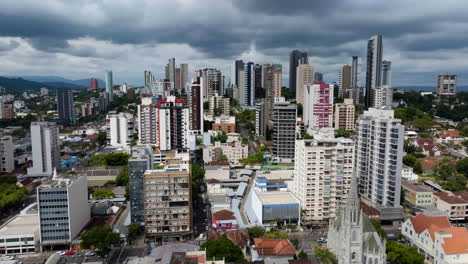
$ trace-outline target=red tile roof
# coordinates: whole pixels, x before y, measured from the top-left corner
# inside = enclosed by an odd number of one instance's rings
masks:
[[[254,239],[255,247],[259,255],[295,255],[296,251],[294,247],[290,242],[288,239],[272,239],[256,238]]]
[[[460,191],[453,192],[453,194],[467,201],[468,201],[468,191],[464,190]]]
[[[440,130],[439,133],[440,133],[440,137],[444,139],[445,138],[449,137],[454,138],[460,137],[460,132],[457,130]]]
[[[235,220],[235,218],[234,213],[228,210],[226,210],[224,209],[214,213],[213,216],[213,220],[221,221],[230,220]]]
[[[453,193],[449,192],[437,192],[433,194],[436,196],[447,203],[452,204],[468,204],[468,200],[463,199],[461,195],[457,195]]]
[[[435,226],[439,228],[450,227],[451,227],[450,223],[447,218],[448,217],[442,216],[427,216],[423,214],[418,214],[417,216],[413,217],[410,219],[414,228],[417,233],[420,233],[432,226]]]
[[[456,228],[451,228],[443,231],[445,231],[451,233],[452,237],[448,237],[443,239],[444,240],[444,244],[442,245],[445,252],[445,254],[467,254],[468,252],[468,232],[465,227],[454,227]]]
[[[207,182],[209,184],[220,183],[220,181],[216,179],[212,178],[210,179],[208,179]]]
[[[235,244],[241,247],[243,247],[247,246],[250,236],[248,231],[244,229],[240,230],[237,230],[227,231],[223,234]]]

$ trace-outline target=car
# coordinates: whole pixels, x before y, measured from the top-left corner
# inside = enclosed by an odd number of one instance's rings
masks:
[[[92,252],[87,252],[83,255],[88,256],[92,256],[96,255],[95,252],[94,252],[90,251]]]
[[[59,251],[57,252],[55,253],[62,256],[65,255],[65,252],[63,251]]]
[[[324,238],[321,238],[317,240],[317,243],[325,243],[328,241]]]
[[[2,259],[7,260],[14,260],[14,257],[12,256],[6,256]]]
[[[71,256],[76,254],[76,252],[69,250],[70,251],[66,251],[65,254],[66,255],[67,255]]]

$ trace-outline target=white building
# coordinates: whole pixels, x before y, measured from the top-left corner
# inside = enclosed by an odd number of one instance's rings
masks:
[[[285,223],[291,223],[300,224],[301,212],[300,202],[291,192],[263,192],[252,189],[249,193],[244,205],[244,209],[249,219],[250,223],[257,225],[263,225],[271,222],[278,218]]]
[[[13,143],[13,139],[12,136],[1,136],[0,139],[0,160],[1,158],[0,167],[0,172],[5,173],[5,172],[9,173],[13,171],[15,169],[14,160],[14,153],[15,147]]]
[[[402,166],[402,170],[401,177],[406,180],[409,181],[413,182],[418,181],[419,177],[418,175],[413,172],[413,168],[409,166],[403,164]]]
[[[417,216],[409,218],[403,223],[401,233],[410,243],[410,244],[418,248],[418,251],[424,255],[427,263],[442,264],[460,264],[468,263],[468,232],[465,227],[452,227],[446,216],[429,216],[422,214],[418,214]]]
[[[359,190],[362,196],[372,203],[372,206],[379,207],[399,207],[400,198],[401,180],[404,133],[404,127],[401,123],[401,119],[394,119],[394,110],[384,110],[372,108],[362,114],[356,124],[356,132],[357,136],[356,145],[356,169],[359,182]]]
[[[130,146],[134,138],[134,119],[132,114],[126,113],[115,114],[107,115],[106,119],[108,123],[109,132],[110,138],[110,145],[116,147],[122,147],[126,148]]]
[[[55,123],[49,122],[33,122],[31,125],[31,135],[32,153],[33,167],[28,169],[28,176],[37,176],[41,177],[48,176],[52,175],[54,169],[60,167],[59,158],[60,156],[58,130]]]
[[[248,144],[243,144],[239,141],[232,144],[226,143],[222,144],[218,141],[211,145],[205,146],[203,149],[203,159],[205,163],[209,163],[212,161],[217,161],[221,159],[221,156],[225,156],[228,162],[236,164],[242,160],[248,157]]]
[[[307,64],[300,64],[297,66],[296,75],[296,103],[304,105],[304,88],[305,86],[313,83],[314,79],[314,69],[311,65]]]
[[[12,255],[27,254],[34,253],[38,251],[39,243],[39,223],[37,214],[28,214],[24,213],[16,216],[12,219],[0,227],[0,256],[7,255]]]
[[[434,206],[441,211],[444,212],[447,217],[451,220],[459,220],[463,221],[468,219],[468,191],[464,190],[455,192],[446,191],[438,192],[434,193]]]
[[[209,98],[209,112],[208,114],[212,117],[223,115],[229,116],[230,112],[230,98],[219,96],[216,92],[215,95]]]
[[[322,83],[314,83],[308,85],[304,87],[304,101],[303,110],[304,122],[306,127],[313,128],[332,127],[333,123],[333,85],[326,84]]]
[[[355,107],[353,103],[353,99],[350,99],[346,98],[343,103],[341,103],[335,104],[335,111],[334,120],[335,118],[334,127],[337,129],[353,130],[354,128],[355,114]]]
[[[48,90],[47,88],[43,87],[41,88],[40,89],[40,96],[47,96],[49,91]]]
[[[90,220],[90,208],[88,204],[88,190],[87,177],[80,175],[74,175],[59,177],[55,175],[52,179],[45,182],[37,188],[37,197],[39,212],[40,240],[42,248],[51,247],[54,245],[70,245],[71,241],[80,233],[82,229]]]
[[[393,90],[391,87],[387,86],[381,86],[372,90],[373,94],[373,107],[379,109],[383,108],[388,109],[392,109],[393,101]]]
[[[353,171],[354,149],[354,145],[353,141],[349,139],[339,138],[340,139],[306,140],[296,140],[296,146],[295,157],[294,178],[290,188],[299,199],[302,205],[302,209],[306,210],[303,221],[319,221],[328,220],[335,217],[339,205],[345,200],[348,195]]]

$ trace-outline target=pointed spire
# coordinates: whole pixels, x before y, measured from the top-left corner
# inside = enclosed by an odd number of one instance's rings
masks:
[[[348,194],[347,208],[350,212],[351,222],[356,224],[359,220],[360,208],[360,201],[358,191],[358,189],[356,167],[354,167],[353,172],[352,178],[349,195]]]

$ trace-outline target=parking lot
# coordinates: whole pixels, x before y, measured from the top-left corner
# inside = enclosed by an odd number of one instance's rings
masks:
[[[65,255],[61,256],[62,260],[64,260],[60,263],[72,263],[77,264],[89,262],[102,262],[105,260],[104,259],[98,256],[84,256],[85,252],[83,251],[73,255]],[[19,255],[15,257],[20,263],[27,264],[41,264],[45,263],[50,256],[56,252],[46,252],[42,253],[29,255]]]

